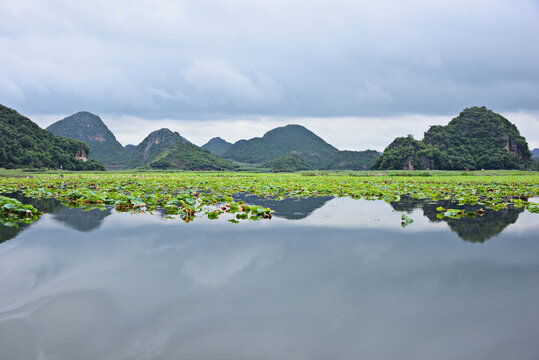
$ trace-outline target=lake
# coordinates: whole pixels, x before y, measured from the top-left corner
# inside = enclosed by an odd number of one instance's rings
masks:
[[[86,211],[64,207],[54,200],[31,200],[45,215],[33,224],[12,228],[0,227],[0,359],[323,359],[539,359],[539,217],[521,208],[486,212],[483,217],[437,220],[435,207],[448,204],[402,198],[399,203],[324,197],[279,202],[242,195],[248,203],[266,204],[275,210],[273,219],[232,224],[223,219],[213,220],[198,218],[187,224],[178,219],[166,219],[164,215],[118,213],[111,209]],[[404,228],[400,225],[402,213],[414,220]]]

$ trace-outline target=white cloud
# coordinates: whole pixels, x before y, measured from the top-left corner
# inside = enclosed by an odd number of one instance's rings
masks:
[[[373,103],[377,104],[380,103],[384,103],[393,102],[392,94],[385,90],[378,84],[366,81],[363,86],[355,91],[355,95],[360,102],[366,104]]]
[[[234,129],[233,136],[267,129],[265,124],[316,120],[307,124],[328,132],[329,137],[334,136],[331,128],[317,123],[346,124],[356,138],[369,132],[372,145],[379,147],[387,133],[420,133],[425,130],[423,120],[407,114],[435,115],[447,118],[472,105],[484,105],[498,112],[535,114],[539,109],[539,51],[530,34],[539,34],[539,9],[533,0],[470,1],[385,0],[374,2],[349,0],[323,1],[247,0],[201,1],[96,0],[92,2],[21,0],[2,0],[0,4],[0,102],[27,114],[62,114],[85,110],[100,114],[110,114],[110,122],[131,117],[156,121],[155,129],[165,119],[199,122],[220,120],[237,121],[225,130],[250,122],[244,130]],[[525,135],[531,143],[538,143],[533,121],[522,121],[527,124]],[[355,147],[352,140],[341,142],[335,134],[337,147]],[[128,125],[110,123],[111,127],[124,128]],[[376,126],[365,126],[377,118]],[[420,121],[414,124],[400,121]]]
[[[277,102],[283,98],[283,90],[273,81],[267,76],[263,74],[256,74],[252,78],[238,71],[225,61],[218,59],[197,61],[192,65],[186,69],[181,71],[181,75],[185,82],[194,88],[195,92],[202,97],[203,105],[210,105],[213,103],[232,103],[240,101],[255,104]]]
[[[189,101],[189,100],[186,95],[178,91],[175,93],[170,93],[167,91],[162,89],[158,89],[150,87],[149,87],[145,90],[152,95],[156,96],[162,99],[169,100]]]
[[[19,102],[23,100],[25,96],[22,88],[18,85],[12,81],[4,77],[0,76],[0,97],[5,101]]]

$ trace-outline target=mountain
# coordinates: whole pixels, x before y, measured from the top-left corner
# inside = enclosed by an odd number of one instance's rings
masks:
[[[288,125],[270,130],[261,138],[255,138],[248,140],[241,140],[232,145],[223,155],[226,158],[245,163],[263,163],[264,167],[270,168],[274,171],[295,171],[312,169],[325,170],[367,170],[372,166],[379,153],[373,150],[359,151],[340,151],[306,128],[299,125]]]
[[[424,135],[424,140],[416,140],[411,136],[396,138],[384,151],[382,156],[378,158],[373,166],[374,169],[441,169],[446,170],[509,169],[527,169],[531,164],[531,155],[525,138],[521,136],[515,125],[500,115],[483,107],[474,107],[465,109],[445,126],[432,126]]]
[[[425,142],[414,139],[412,135],[408,135],[407,137],[396,137],[386,148],[381,157],[378,158],[372,168],[377,169],[435,169],[434,164],[432,158],[431,159],[433,150]]]
[[[94,159],[100,161],[107,167],[125,167],[129,158],[128,154],[120,143],[116,139],[114,135],[103,122],[100,117],[91,113],[83,111],[69,116],[50,125],[46,130],[56,135],[75,139],[86,143],[90,149],[90,154],[89,159]]]
[[[226,158],[245,163],[262,163],[275,159],[293,152],[301,155],[306,163],[310,164],[317,164],[320,160],[338,152],[338,149],[329,144],[312,132],[304,127],[299,125],[287,125],[269,131],[261,138],[255,138],[248,140],[241,140],[233,144],[223,155]]]
[[[374,150],[367,150],[363,151],[340,151],[330,156],[326,161],[322,169],[335,170],[366,170],[370,169],[380,155],[380,153]]]
[[[219,137],[214,137],[201,147],[201,148],[209,151],[217,155],[222,156],[232,145],[232,144]]]
[[[178,141],[172,148],[158,156],[146,166],[153,169],[171,169],[194,170],[236,170],[238,166],[229,161],[214,154],[207,150],[202,149],[195,145],[188,142]]]
[[[532,166],[529,168],[532,170],[539,171],[539,148],[536,148],[531,151],[532,157]]]
[[[264,167],[269,168],[274,172],[291,172],[305,170],[312,170],[313,168],[306,163],[300,155],[296,154],[288,154],[278,158],[268,161],[263,164]]]
[[[93,161],[87,161],[90,150],[88,146],[82,142],[54,135],[42,129],[29,119],[21,115],[13,109],[0,105],[0,168],[45,168],[71,170],[105,170],[99,162]]]
[[[136,146],[131,144],[127,144],[129,145],[125,145],[124,148],[129,155],[130,157],[134,150],[135,150]]]
[[[149,163],[168,150],[173,148],[178,142],[189,143],[189,141],[184,138],[177,132],[173,132],[166,128],[162,128],[151,133],[138,145],[131,151],[131,158],[130,167],[134,168]]]
[[[308,155],[304,155],[293,152],[275,159],[265,162],[262,167],[270,168],[274,172],[288,172],[306,170],[369,170],[381,153],[374,150],[356,151],[338,151],[328,156],[315,159],[309,159]]]

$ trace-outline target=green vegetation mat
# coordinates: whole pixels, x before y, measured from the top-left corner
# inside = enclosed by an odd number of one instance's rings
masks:
[[[484,209],[499,210],[510,206],[524,207],[530,212],[539,213],[539,205],[528,200],[539,195],[539,175],[535,173],[502,173],[490,176],[465,174],[435,175],[420,173],[416,176],[403,176],[399,173],[383,173],[377,176],[364,176],[360,173],[331,174],[327,173],[263,174],[228,172],[176,172],[172,173],[98,173],[34,174],[27,176],[0,176],[0,193],[7,194],[21,191],[25,196],[35,198],[55,198],[67,206],[91,208],[111,206],[121,212],[150,212],[160,210],[170,215],[177,215],[187,222],[198,216],[206,216],[213,220],[222,215],[228,216],[230,221],[271,219],[271,209],[234,201],[234,194],[249,193],[268,198],[281,199],[297,197],[328,196],[396,202],[404,195],[417,199],[448,200],[454,201],[455,209],[438,208],[439,217],[481,216]],[[19,220],[28,222],[36,219],[34,208],[12,202],[7,198],[2,198],[0,203],[1,215],[6,225],[13,225]],[[475,213],[464,213],[458,205],[479,205],[483,207]]]

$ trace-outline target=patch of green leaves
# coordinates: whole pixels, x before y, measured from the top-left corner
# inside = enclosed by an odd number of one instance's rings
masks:
[[[401,217],[401,226],[404,228],[413,223],[413,219],[409,217],[405,214],[404,213]]]
[[[65,205],[86,208],[112,206],[119,212],[149,212],[163,208],[167,215],[176,215],[187,222],[200,215],[212,218],[227,216],[236,221],[249,219],[256,220],[272,218],[270,208],[254,206],[236,201],[233,194],[244,193],[277,199],[326,196],[343,197],[391,202],[398,201],[403,196],[419,199],[448,200],[464,205],[479,205],[487,209],[498,210],[511,206],[524,207],[532,213],[539,213],[538,205],[527,200],[539,196],[539,177],[535,172],[528,175],[484,176],[360,176],[325,174],[317,176],[304,176],[300,174],[259,174],[226,172],[214,173],[193,172],[151,173],[127,174],[112,173],[98,174],[37,174],[31,177],[0,177],[0,192],[9,193],[20,191],[26,196],[36,198],[56,198]],[[460,218],[468,215],[458,209],[446,209],[439,207],[438,217]]]
[[[0,223],[6,226],[13,227],[18,227],[18,223],[30,223],[38,219],[39,215],[40,215],[39,211],[30,205],[24,205],[18,200],[2,196],[0,196]]]

